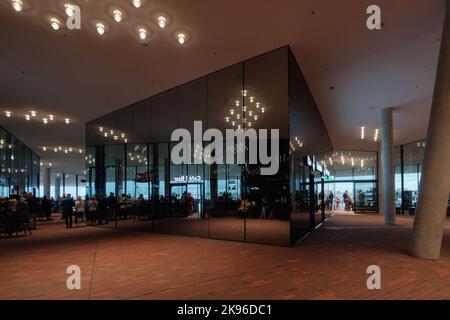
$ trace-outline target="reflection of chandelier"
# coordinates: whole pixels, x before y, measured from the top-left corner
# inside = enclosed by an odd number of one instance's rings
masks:
[[[290,148],[292,152],[295,152],[297,148],[303,148],[304,145],[302,141],[297,137],[295,137],[295,142],[290,141],[289,144],[290,144]]]
[[[241,90],[242,100],[237,100],[234,102],[234,106],[230,107],[229,114],[225,117],[225,121],[231,124],[231,126],[238,129],[247,128],[251,128],[254,124],[257,121],[261,118],[262,114],[266,112],[266,107],[263,106],[261,102],[257,101],[256,97],[252,96],[249,96],[249,90]]]
[[[362,169],[369,168],[373,163],[376,159],[372,156],[358,156],[358,153],[354,154],[351,152],[334,152],[330,154],[330,153],[322,155],[318,161],[319,162],[324,165],[328,165],[332,167],[336,165],[342,166],[350,168],[358,168],[358,167]]]

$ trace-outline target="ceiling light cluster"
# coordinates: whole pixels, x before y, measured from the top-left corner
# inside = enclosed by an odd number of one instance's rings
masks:
[[[418,142],[417,145],[417,147],[421,147],[425,148],[426,147],[426,143],[424,142]]]
[[[367,128],[365,126],[361,126],[360,131],[360,136],[361,140],[365,140],[367,136]],[[373,138],[374,141],[377,142],[379,141],[380,131],[378,128],[376,129],[374,129]]]
[[[302,141],[297,137],[295,137],[294,140],[294,142],[290,141],[290,148],[292,152],[294,152],[298,149],[296,148],[303,148],[304,145]]]
[[[30,111],[24,114],[19,113],[21,112],[15,114],[17,116],[22,116],[24,117],[26,121],[36,120],[41,121],[45,124],[47,124],[56,120],[57,119],[55,115],[51,114],[42,114],[39,118],[37,111],[33,110]],[[3,112],[7,118],[11,118],[13,116],[13,112],[7,110]],[[71,123],[71,119],[69,118],[63,118],[63,120],[65,124],[69,124]]]
[[[110,15],[116,23],[122,23],[126,18],[126,13],[124,9],[116,6],[108,9]],[[153,22],[161,29],[165,29],[171,22],[169,17],[163,13],[158,13],[153,18]],[[102,36],[106,34],[110,29],[109,25],[104,21],[97,20],[92,22],[92,24],[98,35]],[[179,30],[173,34],[175,39],[181,46],[187,43],[190,38],[189,34],[183,30]],[[48,17],[48,22],[53,30],[56,31],[60,30],[63,26],[63,19],[55,16]],[[148,27],[141,26],[137,28],[137,36],[140,41],[145,41],[149,39],[151,33]],[[76,9],[75,5],[69,2],[65,2],[63,6],[64,12],[68,17],[72,17],[75,15]],[[12,8],[16,11],[21,12],[24,8],[23,0],[10,0]],[[141,8],[144,4],[144,0],[132,0],[131,3],[134,8]]]
[[[372,156],[362,156],[356,152],[357,153],[349,152],[333,152],[332,154],[328,153],[322,155],[318,161],[324,165],[328,165],[332,168],[339,167],[343,167],[354,168],[358,167],[362,169],[368,168],[376,166],[376,158]]]
[[[57,153],[59,152],[67,154],[72,153],[76,153],[83,154],[84,152],[84,150],[80,148],[64,146],[43,146],[42,149],[42,151],[47,152],[52,152]]]
[[[100,126],[99,128],[98,126],[99,133],[106,138],[111,138],[115,141],[118,141],[119,139],[123,140],[124,143],[127,143],[128,141],[127,135],[124,133],[117,130],[112,129],[108,129],[102,126]]]
[[[85,157],[86,162],[89,164],[95,164],[95,157],[93,155],[89,154],[88,153]]]
[[[234,105],[229,108],[229,115],[225,116],[225,122],[230,123],[232,127],[239,129],[250,128],[254,125],[254,123],[260,119],[262,115],[266,112],[266,108],[253,96],[249,96],[249,90],[241,90],[241,100],[235,100]]]

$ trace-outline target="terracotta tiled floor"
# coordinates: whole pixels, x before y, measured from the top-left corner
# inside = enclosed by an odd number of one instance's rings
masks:
[[[441,260],[435,262],[417,260],[406,255],[405,251],[411,231],[412,219],[408,217],[398,217],[398,226],[384,226],[381,216],[368,215],[354,216],[336,215],[321,228],[296,247],[280,247],[195,238],[125,231],[116,231],[105,228],[81,228],[66,230],[59,220],[52,223],[41,223],[38,230],[31,236],[0,240],[0,299],[450,299],[450,220],[446,224]],[[66,267],[72,264],[80,265],[82,273],[82,290],[70,292],[66,287]],[[382,290],[369,291],[366,287],[366,267],[373,264],[380,265],[382,272]]]

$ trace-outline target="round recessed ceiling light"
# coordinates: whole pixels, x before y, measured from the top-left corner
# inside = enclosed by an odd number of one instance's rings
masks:
[[[50,24],[53,30],[55,30],[55,31],[60,29],[61,23],[59,19],[53,17],[51,18],[50,19]]]
[[[12,0],[12,3],[11,4],[14,10],[18,12],[19,12],[23,10],[23,1],[21,0]]]
[[[178,33],[177,33],[176,37],[178,42],[182,45],[186,42],[187,38],[186,34],[184,32],[180,32]]]
[[[97,32],[99,35],[103,35],[105,33],[106,29],[105,24],[104,24],[100,22],[99,22],[97,23],[96,24],[96,28]]]
[[[119,23],[120,22],[123,20],[123,15],[122,11],[118,9],[114,9],[112,13],[113,15],[114,20]]]
[[[157,21],[160,28],[162,29],[166,27],[168,22],[166,17],[161,15],[157,17]]]
[[[142,5],[142,0],[132,0],[133,6],[136,8],[140,8]]]
[[[141,26],[138,30],[138,34],[140,39],[142,40],[146,40],[148,36],[148,30],[146,28],[142,27]]]

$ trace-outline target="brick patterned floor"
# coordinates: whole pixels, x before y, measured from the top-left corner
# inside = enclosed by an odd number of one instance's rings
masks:
[[[60,220],[49,223],[41,223],[32,236],[0,240],[0,299],[450,299],[450,220],[446,224],[441,259],[437,261],[423,261],[409,257],[405,251],[411,232],[412,218],[399,216],[397,226],[384,226],[382,217],[374,215],[335,215],[322,227],[296,247],[280,247],[195,238],[85,227],[66,230]],[[67,291],[65,269],[72,264],[80,265],[82,272],[82,289],[78,291]],[[382,268],[382,290],[369,291],[366,287],[366,267],[374,263]]]

